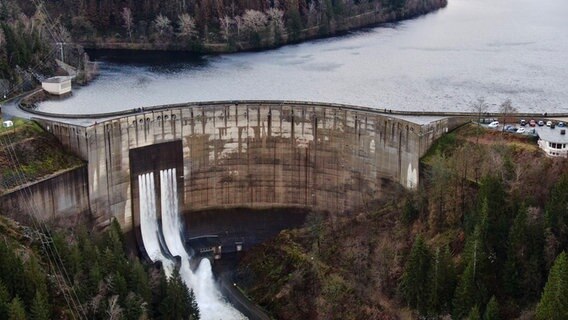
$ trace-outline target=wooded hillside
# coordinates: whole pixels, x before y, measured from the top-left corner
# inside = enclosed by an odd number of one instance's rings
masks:
[[[410,193],[393,187],[389,196],[346,217],[311,213],[304,228],[281,233],[276,239],[249,252],[241,265],[238,283],[247,293],[279,319],[407,319],[411,317],[417,319],[565,319],[568,315],[568,265],[565,253],[568,249],[568,162],[564,159],[547,158],[530,139],[490,130],[479,130],[471,124],[441,138],[425,160],[423,184],[417,192]]]

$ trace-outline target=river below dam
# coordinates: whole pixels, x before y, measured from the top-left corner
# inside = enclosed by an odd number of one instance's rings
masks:
[[[520,112],[568,112],[568,64],[565,59],[568,48],[568,18],[568,0],[450,0],[446,8],[412,20],[356,31],[340,37],[317,40],[266,51],[221,55],[198,55],[163,53],[144,54],[140,53],[93,52],[92,56],[100,63],[100,76],[88,86],[76,89],[70,98],[60,101],[48,101],[40,104],[39,111],[88,114],[124,110],[147,106],[195,101],[248,99],[299,100],[342,103],[397,110],[436,111],[468,111],[472,101],[483,96],[490,104],[490,111],[497,111],[500,103],[509,97]]]

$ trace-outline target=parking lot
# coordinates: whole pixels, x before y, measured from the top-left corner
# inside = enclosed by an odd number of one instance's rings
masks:
[[[519,122],[513,123],[508,122],[504,124],[500,123],[495,119],[482,119],[483,125],[489,129],[511,133],[517,134],[537,136],[540,131],[549,130],[557,130],[566,129],[566,123],[563,121],[552,120],[546,119],[528,119],[524,121],[524,126],[519,119]],[[494,120],[489,122],[488,120]]]

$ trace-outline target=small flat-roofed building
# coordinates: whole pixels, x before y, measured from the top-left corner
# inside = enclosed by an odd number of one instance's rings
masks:
[[[539,127],[536,132],[539,138],[538,143],[539,147],[544,150],[547,155],[553,157],[568,157],[568,128],[564,127],[548,128],[550,127]]]
[[[42,88],[49,93],[55,95],[62,95],[71,92],[71,77],[65,76],[57,76],[46,79],[42,81]]]

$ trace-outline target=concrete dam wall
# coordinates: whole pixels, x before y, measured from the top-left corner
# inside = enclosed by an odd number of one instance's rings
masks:
[[[0,196],[0,214],[7,216],[17,221],[31,223],[29,219],[29,215],[33,215],[41,221],[52,221],[60,225],[67,226],[75,225],[80,222],[84,222],[90,220],[89,211],[89,200],[87,174],[87,166],[82,166],[77,168],[71,169],[39,181],[23,186],[6,194]]]
[[[381,196],[386,181],[393,181],[411,189],[418,185],[419,159],[442,134],[468,121],[467,117],[446,118],[427,124],[417,124],[371,109],[341,105],[269,101],[243,101],[184,104],[146,108],[142,111],[108,119],[87,127],[40,119],[36,120],[63,143],[88,162],[89,199],[91,210],[99,226],[104,226],[115,216],[127,232],[138,224],[138,175],[151,172],[155,175],[162,169],[177,168],[177,179],[181,209],[185,211],[246,207],[256,209],[290,207],[299,207],[332,212],[338,214],[350,212]]]

